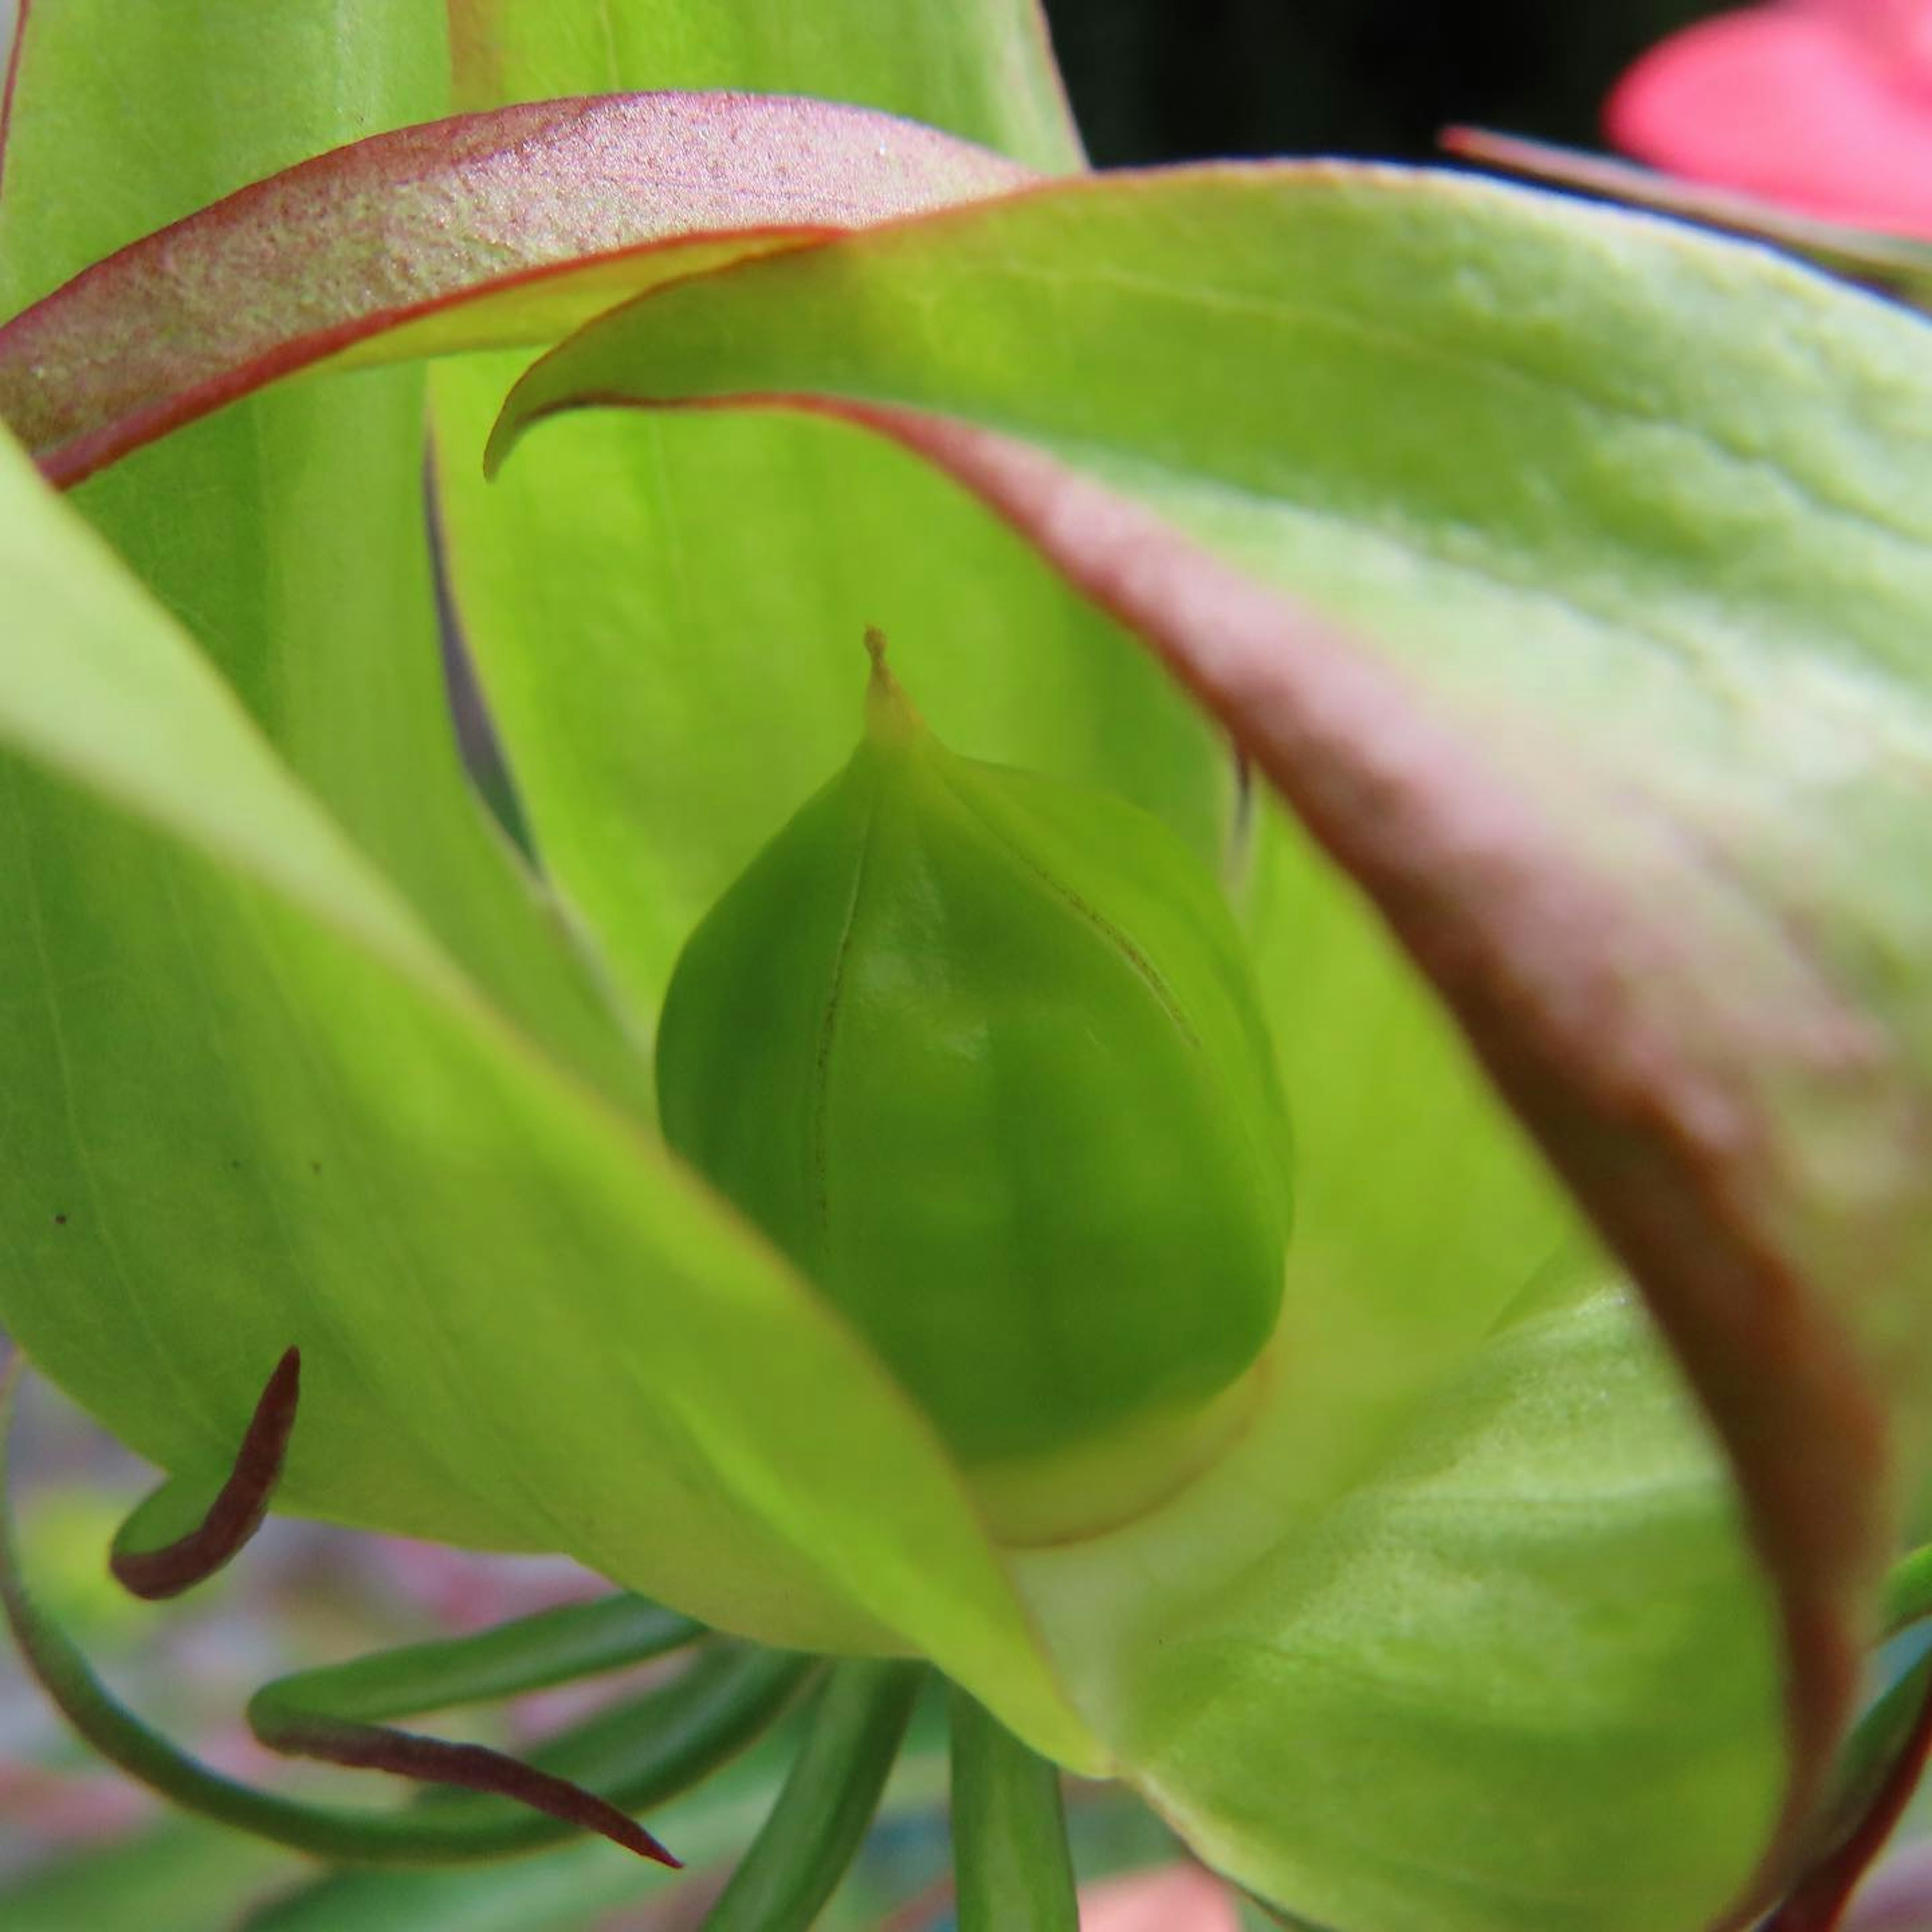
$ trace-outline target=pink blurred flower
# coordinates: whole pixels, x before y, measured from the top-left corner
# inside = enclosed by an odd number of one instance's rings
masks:
[[[1605,111],[1612,144],[1647,164],[1693,180],[1754,194],[1810,215],[1932,238],[1932,0],[1774,0],[1693,26],[1651,50],[1620,82]]]
[[[1230,1894],[1220,1882],[1197,1866],[1180,1864],[1082,1888],[1080,1932],[1238,1932],[1238,1915]]]

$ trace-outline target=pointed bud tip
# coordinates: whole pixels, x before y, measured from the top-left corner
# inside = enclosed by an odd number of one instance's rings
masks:
[[[878,627],[868,627],[864,643],[872,665],[865,706],[866,733],[876,742],[904,743],[923,730],[923,722],[886,662],[887,640]]]

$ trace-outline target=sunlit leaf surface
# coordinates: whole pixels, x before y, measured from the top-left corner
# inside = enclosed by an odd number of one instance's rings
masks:
[[[505,432],[574,398],[787,402],[870,424],[977,490],[1110,609],[1133,618],[1248,746],[1328,850],[1356,874],[1459,1013],[1481,1055],[1646,1288],[1731,1450],[1783,1600],[1801,1794],[1813,1790],[1845,1711],[1872,1573],[1892,1532],[1885,1474],[1924,1472],[1923,1293],[1932,1258],[1931,994],[1907,962],[1932,944],[1911,859],[1932,748],[1922,642],[1932,584],[1924,470],[1932,368],[1918,323],[1762,256],[1657,225],[1445,178],[1320,167],[1192,171],[1053,188],[694,283],[593,325],[537,368],[512,399]],[[1403,1140],[1394,1113],[1385,1189],[1429,1153]],[[943,340],[908,326],[938,306],[949,318]],[[1318,1148],[1323,1120],[1304,1106],[1304,1143]]]

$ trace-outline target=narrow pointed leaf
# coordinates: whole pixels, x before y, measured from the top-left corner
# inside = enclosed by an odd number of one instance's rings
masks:
[[[1932,738],[1922,642],[1932,602],[1932,529],[1924,520],[1932,349],[1916,320],[1753,251],[1661,224],[1451,178],[1382,170],[1204,170],[1053,187],[693,283],[603,320],[539,364],[512,398],[502,436],[573,400],[789,401],[868,425],[922,452],[994,506],[1097,600],[1135,623],[1218,714],[1409,946],[1548,1155],[1642,1284],[1733,1456],[1784,1616],[1795,1768],[1787,1826],[1809,1815],[1845,1719],[1899,1498],[1926,1476],[1925,1284],[1932,1268],[1932,928],[1912,858]],[[909,331],[914,306],[949,318],[942,340]]]
[[[166,1485],[122,1524],[110,1552],[110,1568],[116,1581],[133,1594],[150,1600],[170,1598],[206,1580],[227,1563],[253,1536],[266,1516],[280,1479],[298,1405],[300,1355],[292,1348],[284,1353],[256,1404],[230,1472],[192,1526],[158,1542],[143,1533],[167,1506],[178,1502]]]
[[[281,1678],[271,1687],[273,1704],[285,1710],[319,1712],[346,1719],[374,1720],[499,1700],[662,1657],[696,1642],[705,1634],[703,1625],[634,1594],[625,1594],[538,1612],[458,1638],[418,1644]]]
[[[634,1912],[644,1900],[662,1897],[672,1876],[592,1842],[487,1870],[467,1872],[379,1870],[337,1872],[262,1908],[240,1932],[334,1932],[344,1926],[380,1925],[384,1932],[446,1932],[454,1919],[467,1932],[577,1932],[597,1915],[621,1909]],[[736,1857],[758,1829],[796,1754],[802,1726],[800,1714],[790,1715],[736,1762],[664,1809],[661,1822],[696,1867],[716,1868]],[[930,1816],[934,1779],[930,1773],[886,1794],[882,1811],[896,1820]]]
[[[893,215],[1017,185],[1028,172],[1000,157],[896,118],[832,103],[750,96],[659,94],[545,101],[410,128],[352,143],[248,187],[90,267],[0,328],[0,414],[55,482],[68,486],[137,447],[268,383],[318,363],[342,369],[465,350],[550,342],[622,297],[697,268]]]
[[[15,1548],[4,1446],[0,1446],[0,1610],[32,1674],[77,1732],[118,1768],[183,1810],[273,1843],[338,1862],[408,1865],[493,1859],[538,1849],[587,1829],[663,1864],[677,1863],[626,1814],[656,1804],[710,1773],[773,1720],[805,1672],[806,1660],[741,1646],[722,1646],[670,1683],[615,1706],[550,1743],[540,1754],[548,1770],[472,1745],[451,1745],[362,1725],[346,1727],[370,1749],[308,1750],[298,1730],[270,1727],[264,1742],[340,1762],[471,1786],[487,1796],[388,1810],[320,1804],[261,1790],[214,1769],[146,1726],[101,1683],[71,1640],[34,1602]],[[609,1796],[599,1798],[584,1787],[593,1781]]]
[[[626,1806],[550,1769],[473,1744],[452,1743],[392,1728],[384,1720],[511,1696],[646,1660],[692,1643],[704,1634],[703,1627],[635,1596],[623,1595],[594,1603],[566,1606],[462,1638],[412,1646],[284,1677],[265,1687],[249,1702],[248,1723],[259,1739],[272,1749],[358,1768],[375,1768],[434,1784],[464,1786],[520,1804],[570,1828],[589,1829],[660,1864],[678,1864],[658,1840],[626,1816]],[[638,1728],[656,1747],[663,1714],[648,1711]]]
[[[250,1700],[249,1725],[260,1742],[286,1755],[307,1757],[350,1770],[372,1770],[434,1788],[452,1786],[508,1802],[573,1832],[592,1833],[648,1861],[677,1869],[682,1863],[655,1834],[615,1805],[582,1787],[493,1748],[289,1708],[268,1693]]]

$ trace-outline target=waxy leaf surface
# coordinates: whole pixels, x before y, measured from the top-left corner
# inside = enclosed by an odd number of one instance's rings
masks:
[[[1917,421],[1910,354],[1853,306],[1723,252],[1538,215],[1535,203],[1410,181],[1253,172],[1074,186],[767,262],[662,295],[608,374],[643,400],[809,394],[818,420],[573,422],[524,456],[493,496],[470,469],[502,376],[483,358],[436,372],[454,575],[553,867],[646,1010],[690,916],[848,745],[851,640],[865,621],[916,634],[897,648],[938,715],[964,706],[966,747],[1109,782],[1162,810],[1216,855],[1226,802],[1211,740],[1119,633],[920,464],[838,415],[950,470],[1089,596],[1151,637],[1371,890],[1672,1324],[1752,1486],[1756,1522],[1785,1586],[1801,1800],[1840,1714],[1859,1591],[1886,1526],[1866,1480],[1883,1466],[1879,1408],[1841,1316],[1868,1296],[1902,1387],[1916,1372],[1912,1328],[1885,1292],[1923,1260],[1912,1150],[1922,1124],[1867,1009],[1924,1046],[1922,932],[1874,917],[1892,874],[1880,863],[1809,899],[1814,851],[1733,710],[1792,748],[1794,717],[1806,830],[1876,828],[1898,845],[1924,736],[1880,643],[1922,634],[1923,586],[1870,543],[1819,533],[1844,512],[1862,537],[1874,478],[1923,494],[1869,392]],[[29,758],[142,805],[224,857],[161,866],[113,815],[22,770],[20,825],[51,870],[22,931],[63,1001],[84,958],[124,988],[21,1048],[115,1216],[111,1247],[55,1274],[56,1366],[155,1443],[186,1395],[214,1406],[169,1452],[178,1466],[246,1412],[258,1267],[337,1336],[339,1441],[385,1425],[445,1534],[554,1540],[634,1580],[638,1463],[673,1528],[711,1526],[668,1553],[654,1540],[646,1582],[739,1620],[818,1618],[862,1642],[879,1625],[930,1651],[1022,1733],[1076,1763],[1102,1756],[1060,1705],[971,1526],[866,1362],[688,1185],[562,1073],[512,1054],[516,1078],[444,1010],[602,1074],[563,971],[500,985],[466,908],[482,900],[413,835],[410,753],[431,705],[353,782],[340,728],[346,696],[396,638],[290,598],[259,614],[224,560],[237,530],[273,541],[351,511],[389,559],[402,634],[423,635],[423,579],[378,533],[412,475],[411,378],[319,390],[332,403],[392,382],[385,495],[345,464],[277,503],[328,446],[328,411],[263,398],[100,481],[97,514],[199,629],[314,793],[417,909],[346,896],[407,998],[368,991],[298,866],[243,918],[230,904],[232,830],[146,756],[62,732],[62,710],[26,710],[16,731]],[[1411,976],[1322,863],[1270,816],[1258,851],[1256,938],[1297,1093],[1314,1204],[1304,1223],[1283,1399],[1190,1538],[1178,1511],[1073,1561],[1030,1565],[1025,1586],[1093,1727],[1216,1861],[1290,1903],[1364,1922],[1649,1930],[1696,1916],[1741,1880],[1776,1801],[1768,1606],[1744,1560],[1714,1460],[1621,1309],[1579,1301],[1592,1261],[1558,1194]],[[867,10],[717,9],[670,2],[454,8],[460,105],[603,86],[753,83],[862,98],[1064,165],[1037,24],[1027,8],[910,9],[902,38],[879,35]],[[272,120],[160,172],[151,207],[108,246],[296,160],[311,146]],[[560,1374],[572,1431],[602,1416],[644,1431],[670,1473],[627,1454],[622,1495],[574,1438],[530,1443],[503,1420],[536,1360]],[[604,1382],[636,1376],[632,1269],[723,1322],[610,1398]],[[790,1392],[680,1382],[776,1308],[802,1369]],[[1282,1713],[1349,1766],[1353,1809],[1316,1790],[1300,1832],[1255,1794],[1310,1774],[1286,1762]],[[85,1384],[109,1373],[123,1304],[163,1316],[176,1388]],[[823,1384],[868,1390],[814,1473],[773,1462]],[[212,1202],[232,1215],[215,1298],[189,1312],[182,1227]],[[361,1189],[352,1218],[290,1184],[319,1131]],[[514,1330],[532,1274],[561,1271],[513,1390],[496,1332]],[[1726,382],[1768,298],[1814,323]],[[1561,1659],[1575,1675],[1540,1731],[1510,1673]],[[266,1183],[206,1185],[215,1139],[262,1150]],[[1625,1835],[1617,1801],[1647,1786],[1639,1886],[1612,1882]],[[173,1290],[130,1300],[128,1257],[171,1240]],[[178,1042],[148,1066],[127,1051],[128,989],[155,989],[140,1036]],[[254,55],[207,23],[196,53],[232,86]],[[74,97],[110,126],[68,4]],[[1278,586],[1346,616],[1381,648],[1310,623]],[[239,522],[178,515],[182,482],[204,484]],[[1766,450],[1742,397],[1785,398]],[[878,1520],[856,1508],[889,1460],[897,1486]],[[453,1167],[491,1211],[458,1228]],[[411,32],[400,11],[363,38],[395,52]],[[1794,1474],[1770,1449],[1798,1438],[1820,1453]],[[317,1476],[366,1498],[382,1471]],[[259,466],[246,436],[293,426]]]
[[[189,1480],[220,1476],[279,1352],[302,1349],[304,1396],[285,1477],[288,1504],[302,1512],[488,1546],[554,1548],[713,1622],[803,1647],[909,1648],[944,1661],[1012,1725],[1076,1762],[1102,1762],[1054,1688],[956,1474],[880,1367],[798,1279],[639,1129],[507,1025],[285,767],[201,658],[10,449],[0,473],[0,570],[19,617],[0,683],[0,864],[17,886],[20,957],[0,1020],[5,1142],[49,1150],[0,1178],[6,1322],[35,1360],[154,1459]]]
[[[422,512],[423,374],[406,369],[370,372],[351,382],[255,397],[136,454],[82,488],[76,501],[214,661],[292,766],[496,999],[576,1066],[640,1110],[649,1109],[649,1080],[559,910],[490,825],[463,772],[452,729]],[[24,305],[115,250],[262,176],[388,123],[428,119],[446,106],[446,53],[440,7],[304,0],[229,19],[219,10],[126,9],[97,0],[45,0],[26,20],[0,202],[0,310]],[[29,1168],[43,1156],[43,1142],[21,1140],[10,1157]],[[84,862],[49,844],[40,856],[50,867]]]
[[[1316,1924],[1349,1928],[1425,1924],[1448,1932],[1642,1932],[1708,1924],[1772,1828],[1782,1783],[1776,1629],[1712,1448],[1638,1311],[1623,1294],[1592,1291],[1503,1322],[1327,1506],[1310,1511],[1294,1459],[1298,1429],[1277,1409],[1193,1501],[1196,1516],[1275,1510],[1270,1551],[1246,1570],[1196,1575],[1193,1599],[1137,1616],[1130,1580],[1181,1563],[1202,1541],[1180,1522],[1147,1523],[1096,1563],[1065,1552],[1034,1560],[1026,1580],[1074,1688],[1142,1789],[1206,1860]]]
[[[1742,8],[1694,22],[1648,52],[1618,84],[1604,110],[1605,125],[1614,145],[1688,179],[1744,190],[1808,214],[1932,238],[1932,112],[1928,110],[1928,52],[1924,11],[1911,0],[1785,0]]]
[[[55,481],[68,485],[143,443],[277,379],[320,362],[344,369],[462,350],[549,343],[623,297],[700,266],[1018,184],[1027,170],[933,130],[836,104],[759,97],[653,95],[544,101],[416,126],[352,143],[247,188],[108,256],[0,329],[0,413]]]
[[[1094,597],[1141,628],[1243,742],[1324,846],[1354,874],[1457,1013],[1484,1062],[1646,1292],[1736,1461],[1760,1549],[1779,1589],[1792,1677],[1792,1820],[1814,1799],[1850,1700],[1874,1576],[1927,1462],[1924,1295],[1932,1270],[1932,913],[1916,884],[1932,745],[1924,636],[1932,605],[1932,526],[1924,519],[1932,355],[1916,322],[1761,255],[1657,224],[1444,177],[1317,166],[1187,171],[1052,187],[690,284],[602,320],[538,365],[512,398],[501,437],[573,400],[790,403],[871,424],[980,493]]]
[[[433,370],[441,500],[452,583],[544,862],[592,923],[614,978],[643,1016],[653,1016],[685,934],[774,829],[849,755],[863,630],[882,627],[901,673],[957,748],[1112,787],[1162,814],[1209,860],[1220,860],[1230,802],[1228,762],[1215,736],[1118,629],[1082,602],[982,509],[896,451],[833,425],[750,420],[697,435],[686,424],[575,422],[492,485],[481,478],[483,441],[520,361],[477,356]],[[452,11],[459,105],[480,110],[524,98],[617,88],[751,87],[845,100],[914,118],[1048,172],[1079,162],[1034,0],[912,0],[894,8],[889,32],[870,0],[754,0],[723,8],[704,0],[458,0]]]

